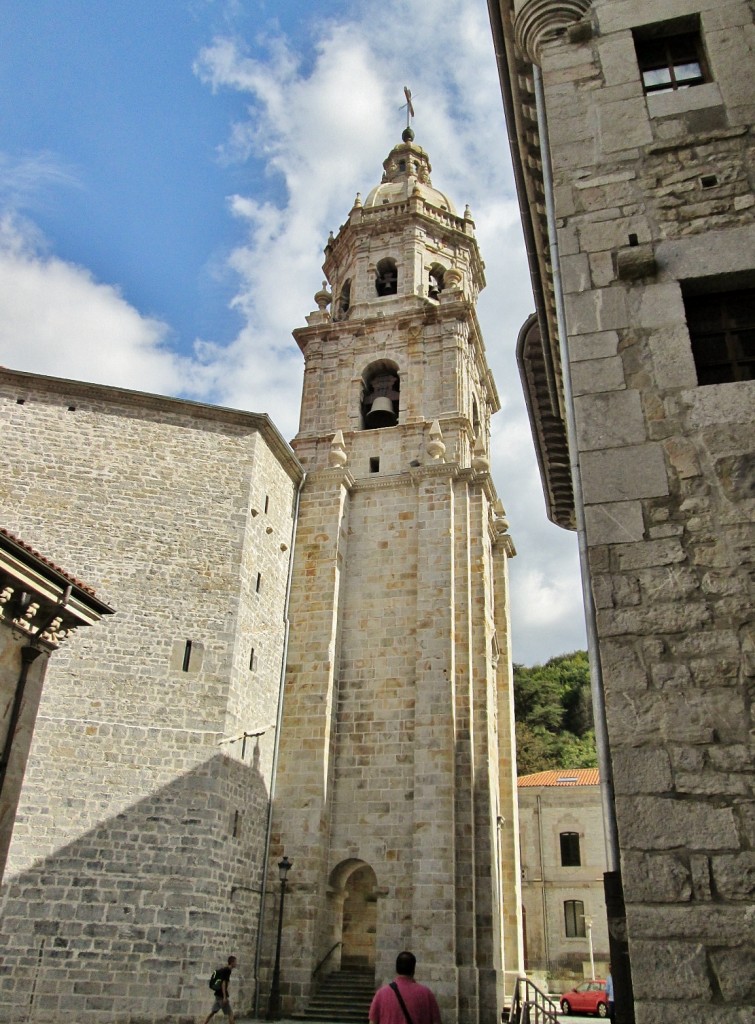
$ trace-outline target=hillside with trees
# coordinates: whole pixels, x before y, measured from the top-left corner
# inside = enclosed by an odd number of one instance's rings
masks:
[[[515,664],[513,674],[516,724],[517,768],[518,776],[546,770],[597,766],[590,685],[590,677],[587,651],[576,651],[549,659],[545,664],[529,667]]]

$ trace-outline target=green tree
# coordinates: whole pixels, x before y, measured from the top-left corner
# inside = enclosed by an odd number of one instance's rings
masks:
[[[594,767],[597,763],[592,716],[592,706],[588,657],[584,650],[553,657],[544,664],[530,667],[514,664],[514,687],[518,773],[522,775],[552,769]]]

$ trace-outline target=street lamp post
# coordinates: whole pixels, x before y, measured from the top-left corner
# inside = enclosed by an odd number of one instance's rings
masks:
[[[279,906],[277,937],[275,961],[269,998],[267,1018],[271,1020],[280,1020],[281,1016],[280,995],[280,969],[283,911],[288,871],[293,863],[284,855],[278,866],[281,886]]]
[[[584,919],[588,937],[590,964],[590,976],[591,980],[595,979],[594,954],[593,949],[592,929],[593,921],[592,917],[585,917]]]

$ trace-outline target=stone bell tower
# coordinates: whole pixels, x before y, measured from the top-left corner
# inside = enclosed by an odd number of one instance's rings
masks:
[[[293,445],[307,473],[301,494],[290,608],[290,631],[270,857],[271,893],[278,887],[274,865],[284,852],[292,861],[283,925],[281,988],[284,1013],[302,1010],[327,973],[356,966],[374,970],[376,985],[392,978],[396,953],[409,948],[419,957],[418,978],[434,987],[446,1022],[496,1020],[509,981],[521,967],[507,560],[515,553],[489,471],[490,416],[500,408],[474,308],[485,281],[470,211],[459,217],[449,199],[431,185],[429,159],[408,127],[385,161],[382,182],[362,201],[358,195],[347,221],[328,241],[318,308],[294,334],[306,361],[300,427]],[[265,938],[266,959],[275,940],[269,926]]]

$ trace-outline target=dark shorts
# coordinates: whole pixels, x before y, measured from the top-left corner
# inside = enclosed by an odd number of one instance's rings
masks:
[[[216,997],[211,1010],[212,1014],[222,1011],[224,1015],[229,1016],[231,1013],[231,1005],[229,1001],[223,1002],[221,997]]]

